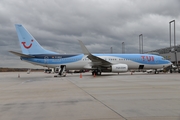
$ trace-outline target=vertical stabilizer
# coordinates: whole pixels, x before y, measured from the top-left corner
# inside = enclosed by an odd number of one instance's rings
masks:
[[[21,48],[23,54],[57,54],[57,53],[44,49],[36,40],[23,26],[19,24],[15,24],[16,29],[18,36]]]

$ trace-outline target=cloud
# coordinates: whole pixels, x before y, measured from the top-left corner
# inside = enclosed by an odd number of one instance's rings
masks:
[[[168,1],[160,0],[156,1],[148,0],[144,1],[144,0],[89,0],[88,1],[82,0],[55,0],[47,1],[49,0],[28,1],[20,0],[16,1],[12,0],[1,0],[0,5],[0,17],[1,15],[0,24],[0,56],[2,56],[0,60],[5,62],[0,64],[0,66],[4,66],[15,67],[17,62],[22,63],[16,57],[8,53],[9,50],[17,51],[21,51],[15,29],[14,24],[18,23],[23,24],[44,48],[61,53],[80,53],[82,52],[79,44],[77,40],[82,40],[89,50],[90,52],[99,53],[110,52],[110,48],[112,47],[114,53],[121,53],[121,46],[122,42],[125,42],[126,53],[139,53],[139,35],[143,33],[144,45],[144,51],[149,51],[155,49],[167,47],[169,46],[169,21],[176,19],[176,32],[177,44],[180,44],[178,39],[180,36],[180,12],[180,0],[174,0]],[[7,61],[11,61],[12,65],[8,63]],[[21,63],[17,65],[21,66]],[[30,64],[28,67],[33,65]]]

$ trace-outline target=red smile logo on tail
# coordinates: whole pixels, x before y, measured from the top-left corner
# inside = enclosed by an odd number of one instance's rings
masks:
[[[31,48],[32,44],[32,43],[28,46],[27,47],[26,42],[21,42],[24,47],[24,48],[28,49]],[[33,40],[30,41],[33,42]]]

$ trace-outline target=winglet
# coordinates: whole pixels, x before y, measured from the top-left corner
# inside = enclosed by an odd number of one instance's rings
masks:
[[[81,40],[78,40],[80,44],[84,55],[91,55],[91,54],[86,47]]]

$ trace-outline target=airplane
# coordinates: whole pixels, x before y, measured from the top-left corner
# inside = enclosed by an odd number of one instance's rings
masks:
[[[36,40],[26,29],[23,25],[19,24],[15,24],[15,26],[19,41],[22,52],[23,53],[12,51],[8,51],[20,57],[21,60],[31,63],[35,65],[39,65],[44,67],[53,68],[59,68],[58,72],[58,76],[66,76],[66,71],[69,70],[82,70],[84,69],[88,70],[92,70],[92,75],[101,75],[102,72],[110,72],[119,73],[126,72],[129,70],[136,69],[154,69],[155,71],[158,69],[167,67],[171,65],[172,63],[161,56],[149,54],[94,54],[90,53],[88,49],[86,47],[81,40],[78,40],[82,49],[83,53],[84,54],[62,54],[44,49]]]

